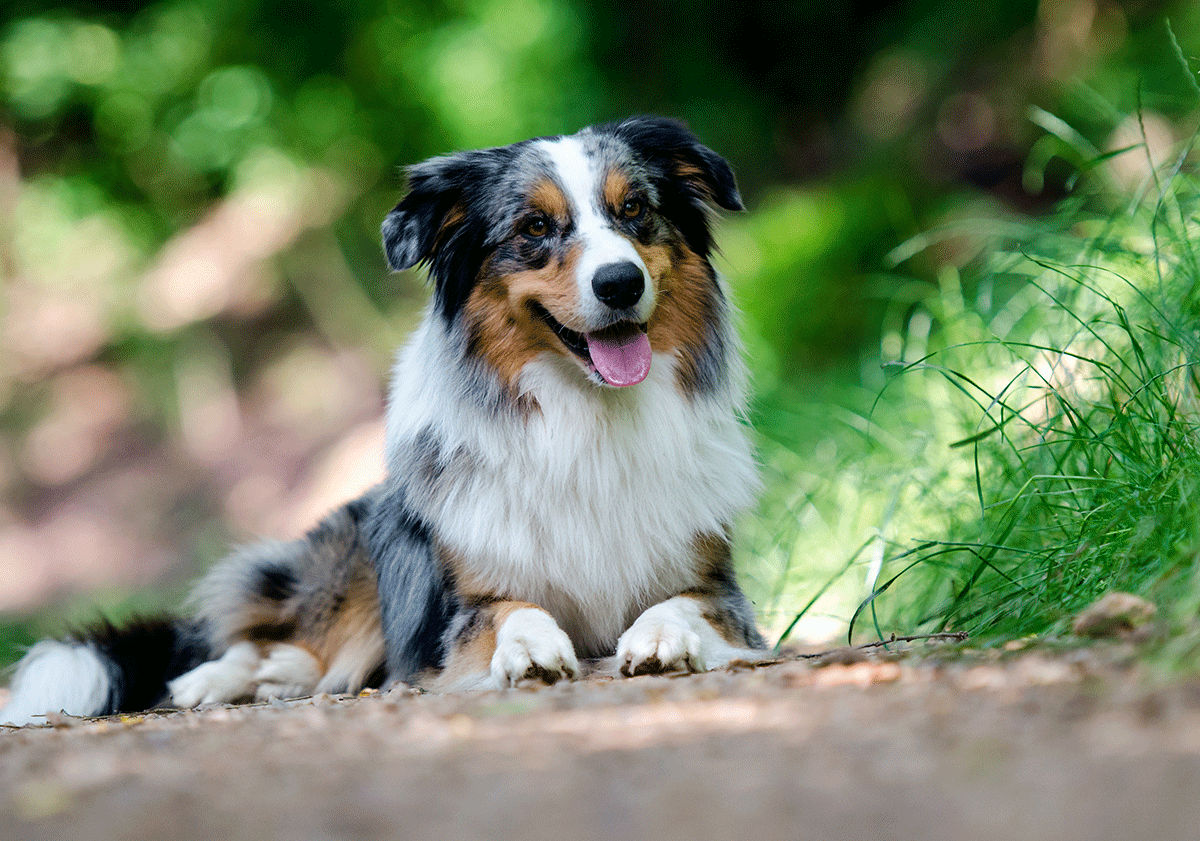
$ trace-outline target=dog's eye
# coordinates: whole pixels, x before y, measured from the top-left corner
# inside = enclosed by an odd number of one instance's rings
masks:
[[[526,220],[522,225],[521,232],[528,237],[536,238],[540,238],[546,235],[549,230],[549,220],[542,216],[535,216]]]
[[[645,209],[645,203],[639,196],[631,196],[624,201],[621,210],[621,215],[625,218],[631,220],[639,218],[643,213]]]

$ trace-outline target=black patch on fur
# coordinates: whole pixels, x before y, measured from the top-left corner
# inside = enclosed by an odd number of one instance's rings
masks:
[[[273,601],[285,601],[296,593],[298,581],[295,571],[286,565],[279,563],[272,563],[259,567],[254,571],[258,578],[254,585],[255,592],[263,598]]]
[[[254,624],[244,630],[244,635],[249,641],[258,642],[281,642],[292,639],[297,634],[298,624],[295,620],[286,620],[278,622]]]
[[[640,116],[598,127],[598,131],[610,133],[625,142],[648,168],[659,195],[658,211],[673,223],[695,253],[707,258],[713,248],[709,220],[709,207],[717,207],[735,211],[744,209],[732,169],[722,157],[701,143],[685,124],[676,120],[660,117]]]
[[[432,486],[441,476],[446,466],[442,456],[441,440],[432,427],[425,427],[418,431],[412,440],[411,449],[411,469],[414,474],[411,479],[424,486]]]
[[[484,620],[482,605],[488,602],[473,599],[468,603],[463,603],[444,632],[443,639],[443,648],[447,654],[452,650],[467,644],[481,633],[489,626]]]
[[[387,677],[387,670],[384,663],[380,663],[364,680],[362,688],[367,689],[377,689],[383,686]]]
[[[205,661],[209,655],[209,646],[202,628],[193,622],[164,618],[135,618],[119,627],[106,620],[101,620],[73,637],[101,655],[108,667],[112,685],[106,714],[150,709],[165,699],[168,682]]]
[[[422,669],[441,665],[444,656],[443,635],[457,607],[447,573],[436,558],[431,534],[427,526],[409,509],[403,485],[394,481],[373,507],[366,524],[366,538],[370,556],[377,572],[382,631],[384,637],[388,681],[409,681]]]
[[[321,544],[333,547],[343,547],[346,555],[361,547],[361,531],[369,516],[375,501],[382,491],[382,484],[369,490],[360,497],[331,512],[305,533],[304,543],[311,545]]]
[[[377,497],[382,491],[382,485],[377,485],[358,498],[344,505],[342,509],[353,525],[357,528],[361,528],[369,517]]]

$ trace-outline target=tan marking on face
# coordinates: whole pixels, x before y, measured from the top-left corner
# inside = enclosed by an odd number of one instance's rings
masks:
[[[678,359],[677,386],[686,394],[694,393],[699,386],[699,360],[716,314],[716,289],[708,263],[681,243],[646,246],[635,242],[635,247],[649,271],[657,291],[657,304],[648,326],[648,335],[654,352],[675,352]]]
[[[631,241],[655,284],[656,288],[661,291],[660,282],[671,280],[671,255],[672,249],[670,245],[658,243],[649,245],[645,245],[637,241]]]
[[[613,169],[607,172],[603,185],[602,193],[605,204],[615,212],[619,212],[625,200],[631,191],[631,186],[625,174],[619,170]]]
[[[488,362],[497,373],[502,383],[515,393],[516,381],[522,369],[539,354],[548,351],[576,358],[561,342],[547,325],[530,311],[529,303],[536,300],[558,321],[569,327],[575,327],[578,299],[575,272],[580,253],[579,246],[573,246],[561,261],[552,260],[544,267],[505,275],[490,273],[487,265],[466,302],[464,311],[472,352]]]
[[[533,208],[562,223],[566,222],[570,215],[568,200],[559,187],[552,179],[542,179],[533,186],[529,193],[529,203]]]
[[[447,212],[443,217],[439,234],[440,236],[462,223],[466,217],[466,211],[461,205],[455,204]]]

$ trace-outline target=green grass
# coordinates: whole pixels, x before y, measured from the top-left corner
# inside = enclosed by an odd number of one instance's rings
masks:
[[[1174,640],[1188,639],[1200,608],[1200,265],[1200,185],[1188,161],[1194,136],[1163,165],[1146,167],[1143,182],[1123,189],[1107,167],[1115,156],[1077,150],[1078,191],[1053,217],[1037,222],[960,222],[897,249],[897,312],[883,338],[887,381],[868,402],[863,395],[801,413],[787,408],[805,397],[782,392],[767,396],[757,412],[768,476],[763,508],[742,547],[754,594],[770,628],[813,637],[838,627],[854,642],[891,633],[962,629],[983,643],[1030,635],[1062,635],[1074,614],[1108,590],[1137,592],[1159,604]],[[937,286],[915,301],[901,272],[909,259],[936,261],[937,247],[955,239],[973,241],[983,255],[959,271],[949,260],[937,270]],[[1147,155],[1140,144],[1120,155]],[[1175,646],[1191,658],[1196,645]]]

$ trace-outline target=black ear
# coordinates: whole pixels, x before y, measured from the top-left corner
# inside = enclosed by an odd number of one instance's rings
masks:
[[[382,225],[383,242],[388,263],[393,270],[403,270],[430,259],[440,235],[447,233],[444,229],[453,209],[463,203],[470,165],[466,156],[455,155],[434,158],[408,168],[408,193],[385,218]]]
[[[422,262],[428,263],[437,299],[445,316],[451,321],[469,293],[482,260],[482,233],[478,227],[467,224],[472,212],[473,188],[486,178],[492,167],[491,158],[484,152],[466,152],[427,160],[408,169],[408,193],[385,218],[382,225],[383,244],[389,266],[394,270],[408,269]]]
[[[664,176],[675,179],[678,186],[688,192],[694,201],[733,211],[744,209],[732,170],[725,159],[701,143],[683,122],[668,118],[649,116],[637,116],[625,120],[615,126],[614,132],[633,148],[649,165],[659,168]]]

